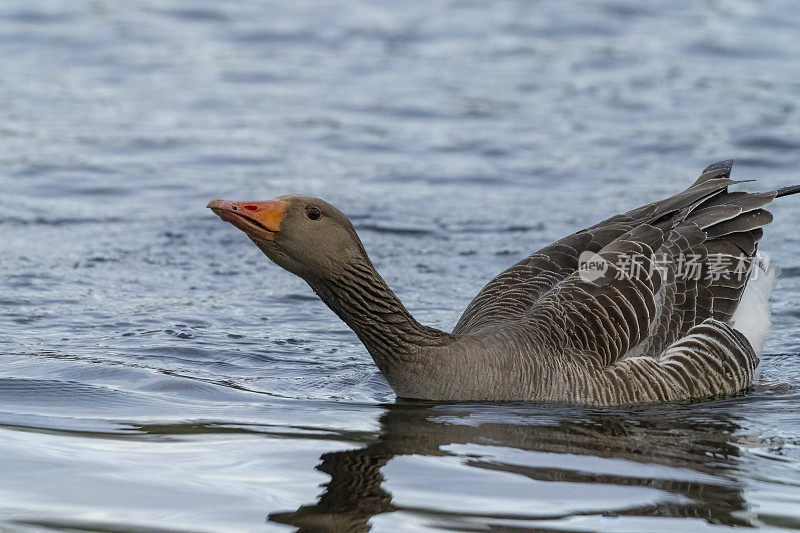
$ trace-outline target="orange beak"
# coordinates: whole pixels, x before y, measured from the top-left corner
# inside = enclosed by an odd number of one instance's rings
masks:
[[[241,202],[221,200],[213,200],[206,205],[223,220],[231,223],[251,237],[272,241],[276,233],[280,231],[280,226],[285,214],[288,202],[277,200],[257,202]]]

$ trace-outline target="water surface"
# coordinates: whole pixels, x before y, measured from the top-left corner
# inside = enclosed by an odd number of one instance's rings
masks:
[[[798,199],[777,201],[762,246],[784,270],[773,299],[774,325],[755,388],[737,397],[693,404],[621,409],[584,409],[521,404],[447,405],[399,402],[353,334],[296,278],[270,264],[245,236],[203,208],[210,198],[262,200],[292,191],[321,196],[350,214],[377,268],[421,322],[449,330],[473,295],[497,272],[557,238],[618,212],[678,191],[714,160],[736,158],[735,176],[759,178],[747,190],[770,189],[800,182],[800,13],[792,2],[471,2],[374,2],[4,1],[0,15],[0,530],[253,531],[294,528],[392,531],[441,530],[694,531],[732,527],[800,529],[800,266]]]

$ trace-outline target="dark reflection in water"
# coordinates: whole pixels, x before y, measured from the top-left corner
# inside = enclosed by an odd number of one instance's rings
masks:
[[[292,512],[270,513],[271,521],[298,527],[302,531],[328,530],[365,531],[370,530],[370,519],[380,514],[403,510],[383,486],[385,479],[381,469],[398,456],[444,456],[451,453],[442,449],[453,444],[478,444],[552,454],[552,466],[529,466],[494,460],[477,455],[464,457],[465,464],[470,467],[513,474],[541,482],[569,482],[585,484],[600,493],[605,485],[656,489],[674,496],[650,505],[627,507],[622,502],[619,510],[602,514],[623,516],[695,518],[730,526],[753,526],[743,513],[747,509],[740,485],[734,481],[739,454],[735,434],[739,428],[735,418],[721,412],[675,412],[665,408],[638,412],[582,411],[574,413],[574,418],[537,413],[506,422],[488,419],[481,423],[470,422],[470,408],[454,406],[432,406],[416,403],[389,404],[380,420],[380,439],[362,448],[323,454],[317,469],[332,477],[318,501]],[[592,463],[584,463],[582,457],[599,457],[683,469],[681,479],[647,477],[633,469],[620,468],[619,472],[592,473]],[[575,512],[548,515],[522,512],[509,516],[475,514],[489,528],[496,519],[554,520],[587,513]],[[415,511],[436,515],[436,501],[429,508]],[[462,516],[471,514],[465,509]]]

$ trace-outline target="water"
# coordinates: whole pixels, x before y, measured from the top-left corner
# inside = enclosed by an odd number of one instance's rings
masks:
[[[5,0],[0,7],[0,522],[2,530],[251,531],[322,526],[383,531],[499,529],[661,531],[718,529],[730,525],[800,530],[800,269],[797,198],[779,200],[762,246],[784,270],[773,299],[774,327],[755,389],[738,397],[688,405],[622,409],[591,409],[528,405],[439,405],[398,402],[353,334],[296,278],[272,265],[242,234],[204,208],[210,198],[262,200],[293,191],[324,197],[351,215],[378,269],[421,322],[448,330],[485,281],[520,258],[573,230],[686,187],[711,161],[736,158],[735,176],[759,178],[747,190],[770,189],[800,182],[800,12],[791,1],[557,3],[452,1],[402,3],[17,1]]]

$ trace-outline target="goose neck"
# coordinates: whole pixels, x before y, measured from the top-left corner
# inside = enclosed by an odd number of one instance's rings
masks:
[[[351,263],[334,275],[309,283],[321,298],[357,335],[382,370],[387,365],[419,357],[429,348],[449,343],[449,334],[421,324],[415,319],[374,268],[369,260]]]

